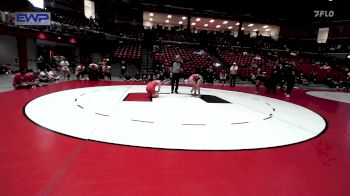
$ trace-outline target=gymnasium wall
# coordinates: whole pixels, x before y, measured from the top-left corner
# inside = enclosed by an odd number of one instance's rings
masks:
[[[16,57],[17,58],[18,58],[18,54],[17,43],[16,37],[12,36],[2,35],[0,35],[0,64],[13,64]]]

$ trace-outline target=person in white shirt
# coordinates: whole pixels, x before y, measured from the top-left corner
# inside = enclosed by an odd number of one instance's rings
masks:
[[[59,77],[55,69],[53,67],[48,73],[49,79],[50,81],[55,82],[55,81],[60,79],[60,75]]]
[[[64,79],[65,80],[66,76],[69,81],[71,73],[71,72],[70,68],[66,65],[64,65],[61,69]]]
[[[70,65],[68,61],[64,59],[65,60],[60,61],[60,65],[59,63],[60,68],[64,67],[65,66],[69,67],[69,65]]]
[[[238,67],[236,63],[232,63],[234,64],[230,67],[230,86],[234,86],[233,87],[235,86],[236,79],[238,72]]]
[[[103,77],[107,76],[109,79],[110,81],[111,79],[111,66],[108,66],[105,62],[102,67],[102,69]]]
[[[76,72],[76,76],[77,80],[81,80],[80,79],[81,76],[81,79],[84,79],[85,70],[85,66],[81,64],[78,66],[77,65]]]

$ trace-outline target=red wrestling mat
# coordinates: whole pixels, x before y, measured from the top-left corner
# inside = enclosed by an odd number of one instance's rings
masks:
[[[0,132],[0,195],[52,195],[56,196],[85,195],[136,195],[151,196],[155,195],[180,196],[204,195],[208,196],[255,195],[261,196],[282,195],[298,195],[337,196],[350,195],[350,126],[350,104],[317,98],[305,94],[306,90],[300,89],[294,89],[290,98],[286,98],[283,92],[278,91],[276,95],[267,94],[266,96],[300,105],[320,114],[328,121],[328,129],[316,138],[298,144],[281,147],[255,150],[227,151],[194,151],[166,150],[116,145],[75,138],[56,133],[39,126],[27,119],[23,113],[23,109],[28,102],[41,96],[60,91],[87,87],[121,85],[143,85],[145,83],[108,81],[75,81],[57,83],[33,89],[16,90],[0,93],[0,121],[1,125]],[[256,87],[236,87],[208,85],[202,85],[205,87],[249,93],[254,93]],[[156,126],[158,123],[142,123],[143,126]],[[145,98],[146,93],[139,93]],[[180,85],[179,92],[183,90]],[[134,92],[131,96],[138,95]],[[261,88],[260,92],[266,89]]]
[[[148,93],[131,93],[129,94],[128,94],[126,98],[125,97],[124,101],[144,101],[148,102],[152,101],[152,99],[149,95]]]

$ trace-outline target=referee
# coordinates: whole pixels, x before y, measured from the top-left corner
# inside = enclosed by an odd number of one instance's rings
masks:
[[[178,91],[178,87],[180,75],[181,62],[182,63],[180,55],[176,55],[175,59],[172,65],[172,69],[171,84],[171,93],[174,93],[174,84],[176,85],[175,88],[175,92],[177,95]]]

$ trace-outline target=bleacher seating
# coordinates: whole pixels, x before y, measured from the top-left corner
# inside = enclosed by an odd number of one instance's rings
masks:
[[[182,67],[194,70],[195,67],[208,66],[206,67],[213,65],[214,61],[211,56],[210,54],[205,53],[201,55],[202,54],[196,54],[200,49],[198,48],[180,45],[175,45],[177,46],[162,46],[158,51],[153,54],[153,59],[158,63],[168,66],[170,66],[176,55],[180,55],[184,62]]]
[[[320,69],[322,68],[318,65],[309,63],[296,63],[296,68],[305,75],[310,75],[314,72],[318,73],[317,74],[317,81],[323,82],[325,81],[327,77],[331,77],[334,79],[343,79],[346,77],[345,73],[335,69]]]
[[[127,45],[122,45],[117,48],[114,54],[115,57],[119,59],[131,61],[136,61],[141,59],[141,44],[125,44]]]
[[[224,52],[220,52],[219,55],[229,66],[233,65],[233,63],[235,63],[239,66],[243,64],[249,64],[254,63],[258,65],[264,63],[264,60],[260,58],[258,58],[254,55],[232,54],[234,53]]]

